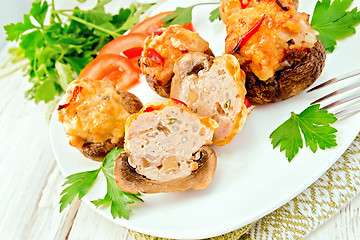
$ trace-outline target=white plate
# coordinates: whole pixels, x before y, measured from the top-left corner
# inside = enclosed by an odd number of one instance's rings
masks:
[[[311,101],[328,92],[329,88],[321,91],[308,94],[304,92],[292,98],[282,102],[261,106],[256,106],[245,125],[243,131],[235,137],[229,145],[221,147],[214,147],[218,157],[218,167],[211,185],[206,189],[198,191],[191,191],[163,194],[143,195],[144,203],[134,205],[130,220],[120,219],[113,220],[108,208],[96,209],[89,201],[104,197],[106,189],[105,180],[101,177],[83,199],[99,213],[111,220],[127,228],[140,232],[156,236],[182,239],[205,238],[223,234],[241,227],[258,219],[281,206],[300,193],[322,175],[339,157],[348,147],[360,130],[360,114],[339,121],[333,125],[338,129],[337,138],[338,146],[326,151],[319,150],[315,155],[309,150],[301,150],[290,164],[278,148],[273,150],[269,137],[270,133],[283,122],[290,117],[290,112],[299,113],[307,107]],[[61,124],[57,120],[56,112],[51,119],[50,134],[53,150],[64,177],[77,172],[98,168],[99,164],[85,158],[75,149],[69,145]],[[360,51],[357,34],[339,42],[335,52],[327,55],[326,66],[316,84],[343,73],[359,68],[358,58]],[[202,37],[208,41],[216,55],[221,55],[224,49],[225,27],[221,22],[210,23],[207,19],[210,11],[214,9],[217,5],[205,5],[194,8],[193,24]],[[142,82],[132,90],[144,103],[162,99],[151,91],[145,82]],[[166,1],[157,11],[162,11],[172,9],[179,5],[184,6],[191,5],[193,1],[174,1]],[[301,1],[300,10],[308,13],[312,13],[316,0]],[[357,0],[355,5],[360,6]]]

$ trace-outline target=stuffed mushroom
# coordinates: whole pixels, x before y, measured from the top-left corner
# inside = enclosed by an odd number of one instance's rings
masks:
[[[247,97],[251,102],[262,104],[273,102],[286,99],[295,95],[307,88],[319,77],[323,69],[326,56],[324,47],[320,40],[315,36],[319,33],[312,29],[309,23],[309,15],[297,12],[295,3],[290,0],[269,0],[265,1],[249,0],[245,1],[231,0],[222,0],[220,10],[223,21],[226,25],[227,35],[225,42],[225,52],[236,56],[242,68],[246,74],[246,81]]]
[[[173,70],[174,64],[179,57],[185,53],[192,52],[202,52],[210,55],[214,55],[209,47],[209,43],[202,39],[198,33],[193,32],[178,25],[173,25],[169,27],[160,29],[147,38],[145,41],[144,47],[139,63],[141,71],[146,75],[146,79],[150,87],[158,94],[163,97],[169,98],[171,81],[174,74]]]
[[[86,79],[80,79],[72,82],[69,86],[66,95],[66,99],[64,104],[59,105],[58,110],[59,121],[62,123],[66,134],[68,136],[70,145],[80,150],[85,157],[98,161],[102,161],[106,154],[111,151],[114,147],[123,147],[124,140],[125,122],[128,116],[139,111],[142,106],[141,101],[134,95],[128,92],[120,91],[116,91],[114,85],[109,81]]]
[[[159,102],[147,104],[140,112],[132,115],[127,120],[126,125],[124,150],[115,161],[114,177],[119,188],[126,192],[135,193],[139,192],[148,193],[170,192],[183,191],[190,189],[196,190],[206,188],[210,183],[213,177],[216,166],[216,156],[214,151],[206,145],[211,145],[214,132],[218,125],[215,121],[206,117],[200,117],[192,112],[181,102],[175,99],[163,102]]]
[[[178,99],[186,103],[192,111],[201,116],[205,116],[216,120],[219,125],[214,134],[213,141],[214,145],[225,145],[229,143],[236,134],[240,132],[252,109],[252,108],[245,98],[246,93],[245,84],[245,74],[240,68],[238,61],[234,56],[227,54],[215,58],[211,56],[201,53],[187,53],[180,58],[176,63],[174,69],[175,74],[171,86],[171,97]]]

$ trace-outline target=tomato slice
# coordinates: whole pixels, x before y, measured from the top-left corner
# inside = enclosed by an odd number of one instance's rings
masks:
[[[132,33],[134,34],[123,35],[116,38],[111,41],[104,46],[100,51],[98,55],[107,54],[118,54],[122,53],[128,57],[130,58],[138,56],[140,56],[143,48],[145,39],[148,35],[141,33]]]
[[[131,29],[129,33],[144,33],[149,35],[153,33],[155,31],[159,29],[166,23],[160,20],[162,19],[169,15],[174,13],[173,11],[169,11],[167,12],[162,12],[154,16],[146,18],[146,19],[140,22],[133,27]]]
[[[123,90],[127,89],[133,85],[139,80],[140,70],[135,67],[129,59],[125,57],[118,54],[103,54],[99,55],[84,68],[80,73],[79,78],[88,78],[98,80],[109,80],[115,83],[116,90]]]

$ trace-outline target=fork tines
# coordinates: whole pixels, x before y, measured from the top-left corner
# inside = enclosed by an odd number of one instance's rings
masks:
[[[331,79],[312,88],[308,90],[307,89],[307,94],[308,93],[326,86],[331,84],[334,83],[342,81],[356,76],[360,75],[360,69],[357,69],[357,70],[347,73],[337,77]]]
[[[360,75],[360,69],[353,71],[331,79],[308,90],[307,89],[307,93],[317,90],[341,81],[355,77]],[[352,81],[348,85],[332,92],[312,102],[311,105],[321,102],[331,97],[344,93],[349,92],[354,89],[360,87],[360,81]],[[350,93],[338,100],[334,101],[326,106],[321,108],[327,110],[333,107],[338,106],[347,102],[360,98],[360,92],[356,93]],[[334,114],[337,118],[341,117],[356,113],[360,111],[360,104],[356,105],[353,105]]]

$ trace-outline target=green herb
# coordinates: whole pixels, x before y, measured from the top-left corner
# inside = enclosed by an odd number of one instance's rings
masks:
[[[176,122],[178,120],[175,118],[170,118],[168,122],[169,126],[170,125]]]
[[[179,7],[177,7],[173,14],[171,14],[162,19],[162,21],[166,22],[163,26],[163,27],[167,27],[171,25],[177,24],[180,25],[189,24],[192,20],[192,12],[194,7],[201,5],[216,4],[220,4],[217,2],[208,2],[206,3],[201,3],[195,4],[185,8]],[[212,12],[213,13],[215,10]]]
[[[230,108],[231,106],[231,100],[229,99],[224,105],[225,110],[226,108]]]
[[[114,167],[114,160],[120,153],[124,149],[119,149],[115,148],[109,153],[108,153],[99,169],[74,174],[67,177],[65,182],[63,186],[68,185],[61,193],[62,197],[60,201],[60,212],[64,210],[73,200],[76,196],[80,199],[87,193],[97,178],[100,171],[104,174],[107,184],[107,192],[103,199],[91,201],[96,207],[103,205],[110,205],[110,210],[113,218],[119,217],[119,218],[123,217],[129,219],[131,209],[129,205],[135,203],[135,201],[143,201],[140,197],[139,199],[140,194],[131,194],[123,191],[119,189],[114,179],[113,173]]]
[[[330,0],[317,1],[314,11],[311,22],[313,28],[319,32],[318,38],[322,41],[327,51],[333,52],[337,43],[336,40],[347,37],[356,33],[355,26],[360,23],[360,13],[355,7],[351,11],[347,11],[351,4],[352,4],[353,0],[334,0],[332,4]]]
[[[219,7],[218,7],[214,9],[210,14],[209,20],[212,22],[214,22],[216,19],[221,20],[220,11],[219,12]]]
[[[315,153],[318,147],[323,150],[332,147],[337,146],[335,133],[338,131],[329,125],[337,121],[336,117],[331,113],[329,113],[325,110],[319,110],[320,104],[310,106],[298,115],[291,111],[291,117],[271,133],[270,137],[272,140],[273,149],[280,145],[280,151],[284,151],[289,163],[303,146],[303,136],[307,147],[309,147]]]
[[[19,60],[25,57],[29,60],[26,70],[29,76],[29,80],[34,86],[25,94],[29,99],[33,99],[37,102],[42,101],[48,102],[58,95],[65,91],[69,83],[74,80],[74,73],[79,74],[82,69],[91,61],[96,57],[97,52],[108,42],[114,38],[119,36],[132,27],[138,22],[140,16],[153,4],[133,4],[128,8],[121,8],[117,14],[112,15],[105,12],[104,6],[112,0],[99,0],[94,8],[86,11],[81,10],[77,7],[71,10],[55,10],[53,0],[50,5],[45,1],[36,0],[33,4],[29,14],[25,14],[22,22],[10,24],[4,27],[9,41],[19,41],[19,48],[10,52],[13,55],[12,60]],[[51,15],[49,23],[44,21],[47,14]],[[35,19],[32,23],[31,18]]]

